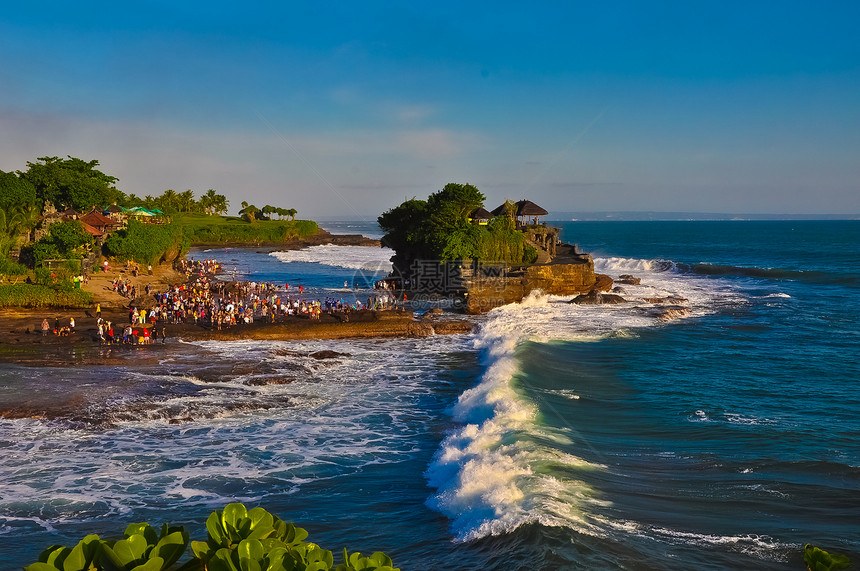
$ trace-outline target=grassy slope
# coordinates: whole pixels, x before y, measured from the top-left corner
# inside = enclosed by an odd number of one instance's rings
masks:
[[[192,244],[235,243],[247,243],[258,244],[264,242],[281,242],[308,237],[317,233],[318,229],[316,222],[304,220],[289,221],[273,220],[250,223],[236,217],[213,216],[198,214],[183,214],[175,219],[184,229]]]

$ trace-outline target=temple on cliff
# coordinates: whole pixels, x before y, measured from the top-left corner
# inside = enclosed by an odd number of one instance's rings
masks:
[[[468,313],[482,313],[502,305],[518,302],[537,289],[547,294],[565,296],[600,291],[608,291],[612,284],[611,278],[595,274],[593,261],[590,255],[578,252],[576,245],[563,243],[559,238],[560,230],[540,220],[549,213],[531,200],[521,200],[516,203],[508,201],[490,212],[481,207],[473,209],[466,218],[472,224],[486,227],[494,217],[509,216],[514,220],[516,230],[524,239],[522,245],[531,247],[537,254],[532,263],[519,263],[515,265],[472,258],[443,261],[406,257],[396,262],[390,281],[410,293],[410,297],[427,295],[451,298]]]
[[[521,200],[515,203],[517,228],[525,235],[526,242],[538,251],[538,257],[535,263],[519,267],[481,263],[474,260],[465,260],[458,264],[455,271],[459,273],[463,306],[468,313],[481,313],[505,304],[518,302],[535,290],[554,295],[576,295],[594,290],[609,291],[613,281],[607,276],[595,274],[593,260],[589,254],[579,253],[576,245],[563,243],[559,238],[560,229],[548,225],[540,219],[549,212],[530,200]],[[510,206],[506,203],[489,212],[481,208],[470,214],[470,219],[479,224],[485,224],[488,218],[505,214]]]
[[[520,301],[535,290],[554,295],[574,295],[589,292],[593,290],[608,291],[612,285],[611,277],[595,274],[593,260],[589,254],[579,253],[576,245],[563,243],[559,238],[560,229],[540,222],[540,218],[549,213],[531,201],[522,200],[516,203],[517,228],[525,235],[527,243],[538,251],[537,261],[533,264],[518,267],[464,260],[458,267],[463,304],[467,313],[482,313],[499,306]],[[505,204],[493,211],[494,216],[504,212]]]

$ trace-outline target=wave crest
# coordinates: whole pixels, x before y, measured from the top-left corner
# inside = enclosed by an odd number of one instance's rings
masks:
[[[390,260],[394,253],[391,249],[382,247],[362,246],[317,245],[299,250],[277,251],[269,254],[284,263],[296,262],[315,263],[333,267],[380,272],[388,272],[392,269]]]

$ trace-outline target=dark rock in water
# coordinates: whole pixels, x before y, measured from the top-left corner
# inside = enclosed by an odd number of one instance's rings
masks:
[[[187,417],[183,418],[174,418],[169,420],[168,423],[172,425],[179,424],[186,422],[192,422],[195,420],[191,417]]]
[[[606,292],[610,291],[614,283],[612,278],[604,274],[595,274],[596,280],[594,285],[591,290],[592,291]]]
[[[232,376],[237,376],[251,374],[261,374],[274,373],[275,369],[269,364],[262,362],[258,363],[240,363],[233,366],[231,372]]]
[[[433,325],[425,320],[421,322],[410,322],[407,327],[407,337],[427,337],[432,335],[435,333]]]
[[[676,305],[687,302],[688,300],[687,298],[675,297],[668,297],[664,298],[643,298],[644,302],[656,304],[671,304]]]
[[[617,286],[611,289],[612,292],[618,294],[626,293],[624,289],[619,286]]]
[[[640,285],[641,281],[641,278],[637,278],[628,274],[624,274],[619,276],[617,283],[625,284],[630,285]]]
[[[287,349],[279,349],[272,351],[272,354],[276,356],[281,356],[298,357],[305,356],[306,354],[299,352]]]
[[[311,353],[307,356],[318,360],[331,359],[341,357],[348,357],[352,355],[346,353],[342,353],[330,350],[324,350]]]
[[[434,321],[433,326],[434,332],[437,334],[460,334],[471,333],[476,330],[476,326],[473,322],[466,320],[446,320],[444,321]]]
[[[688,307],[678,306],[664,306],[666,307],[655,308],[648,314],[662,321],[669,321],[685,317],[690,314],[690,310]]]
[[[291,377],[280,377],[276,378],[256,378],[248,380],[245,384],[249,386],[283,385],[291,383],[295,381],[295,378]]]
[[[587,294],[581,294],[568,303],[581,304],[613,304],[626,303],[627,300],[618,295],[601,293],[595,290],[593,290]]]

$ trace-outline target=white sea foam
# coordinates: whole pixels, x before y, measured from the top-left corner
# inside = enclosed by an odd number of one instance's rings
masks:
[[[116,396],[92,411],[93,416],[114,416],[113,425],[96,429],[76,427],[74,423],[0,419],[0,439],[7,443],[0,469],[3,491],[0,495],[0,533],[14,533],[27,526],[49,527],[123,514],[143,504],[158,509],[187,505],[219,507],[231,501],[262,502],[266,494],[294,493],[309,481],[325,480],[375,464],[403,462],[415,453],[415,438],[428,418],[415,403],[436,388],[432,377],[438,355],[464,343],[455,335],[429,339],[335,342],[194,342],[192,351],[180,346],[168,366],[157,373],[141,370],[125,373],[129,379]],[[277,380],[289,374],[294,378],[287,384],[248,386],[244,381],[269,378]],[[324,348],[339,352],[338,358],[319,360],[309,355]],[[85,369],[73,369],[67,374],[87,376]]]
[[[394,255],[394,251],[388,248],[365,246],[318,245],[298,250],[280,251],[272,252],[270,255],[285,263],[292,262],[318,263],[323,265],[374,272],[389,272],[391,268],[390,258]]]
[[[593,306],[569,304],[570,297],[547,296],[535,291],[521,302],[490,311],[475,344],[484,354],[485,372],[476,386],[464,392],[450,413],[461,426],[447,434],[426,473],[429,484],[437,491],[426,503],[451,519],[451,529],[460,542],[507,531],[534,521],[545,525],[568,526],[584,533],[602,535],[601,528],[589,520],[592,508],[605,503],[586,483],[570,475],[604,468],[537,442],[546,440],[547,428],[539,425],[537,407],[511,385],[518,373],[517,348],[523,341],[595,341],[612,336],[630,336],[643,327],[667,326],[652,309],[658,306],[651,298],[673,298],[673,304],[684,304],[694,317],[709,314],[722,304],[739,302],[743,296],[706,278],[676,272],[673,264],[664,261],[612,258],[595,260],[597,269],[613,276],[634,271],[642,284],[624,287],[622,295],[629,303]],[[549,461],[564,468],[551,474],[537,467]],[[575,387],[558,390],[558,394],[574,399],[579,398]],[[699,411],[692,416],[701,421],[709,420],[705,412]]]
[[[628,520],[612,520],[598,516],[594,520],[607,528],[645,539],[680,545],[688,545],[704,548],[709,548],[715,546],[724,546],[733,551],[750,554],[765,560],[782,560],[778,554],[791,552],[801,548],[799,544],[786,543],[766,535],[752,534],[726,535],[705,534],[682,531]]]
[[[606,258],[598,257],[594,259],[595,271],[609,275],[626,274],[633,272],[673,272],[677,270],[676,264],[670,260],[655,259],[651,260],[643,259],[616,257],[608,257]]]

